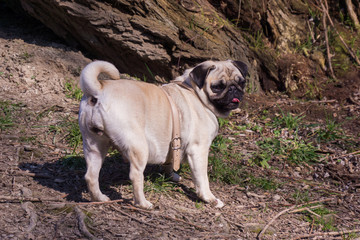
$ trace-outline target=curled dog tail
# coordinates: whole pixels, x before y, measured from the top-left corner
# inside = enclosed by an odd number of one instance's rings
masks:
[[[95,61],[89,64],[82,70],[80,78],[80,86],[84,94],[84,95],[89,96],[97,97],[100,93],[102,89],[102,85],[100,81],[98,79],[98,75],[101,73],[106,73],[112,79],[120,79],[120,74],[117,68],[112,64],[108,62],[104,61]]]

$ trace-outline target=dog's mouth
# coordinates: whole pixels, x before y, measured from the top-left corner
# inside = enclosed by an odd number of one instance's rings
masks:
[[[231,102],[234,103],[240,103],[240,100],[238,98],[234,97]]]
[[[213,102],[215,106],[219,109],[227,111],[236,109],[237,108],[238,108],[240,103],[242,99],[242,96],[240,95],[238,96],[226,97],[226,98],[215,100]]]
[[[227,105],[223,106],[226,108],[224,109],[231,110],[238,108],[241,101],[239,98],[233,98],[231,102],[230,101]]]

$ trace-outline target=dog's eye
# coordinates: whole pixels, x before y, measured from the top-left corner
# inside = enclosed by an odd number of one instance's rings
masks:
[[[244,89],[245,85],[246,85],[246,81],[244,80],[239,83],[241,84],[239,84],[242,89]]]
[[[221,81],[220,81],[216,83],[211,85],[211,90],[216,93],[219,92],[223,91],[226,87],[226,85]]]
[[[237,77],[236,80],[237,84],[242,88],[244,88],[246,83],[246,80],[245,79],[241,77]]]

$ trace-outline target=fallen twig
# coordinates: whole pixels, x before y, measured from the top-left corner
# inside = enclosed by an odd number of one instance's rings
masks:
[[[284,210],[280,212],[274,217],[273,217],[270,221],[262,230],[259,234],[258,233],[257,239],[261,239],[261,237],[266,231],[275,220],[282,215],[288,212],[297,207],[296,205],[293,206]]]
[[[65,204],[74,205],[99,205],[106,204],[117,203],[125,201],[122,199],[118,199],[116,200],[112,200],[104,202],[68,202]]]
[[[14,203],[31,202],[59,202],[64,203],[61,199],[55,198],[35,198],[37,197],[26,198],[10,196],[0,196],[0,203]]]
[[[307,25],[309,29],[311,37],[311,38],[313,45],[316,41],[314,33],[310,25],[310,21],[308,19],[307,24]]]
[[[151,224],[147,222],[142,221],[142,220],[135,217],[134,217],[118,208],[113,205],[109,206],[116,211],[121,213],[121,214],[126,216],[138,222],[149,226],[155,228],[163,228],[162,226],[158,225]]]
[[[311,234],[313,230],[315,222],[315,218],[312,219],[311,227],[309,233]]]
[[[305,210],[319,218],[320,218],[322,217],[318,214],[317,214],[308,208],[304,208],[307,209]]]
[[[341,155],[333,158],[333,160],[334,160],[345,157],[352,155],[356,155],[360,154],[360,150],[357,151]],[[333,155],[329,155],[327,156],[326,156],[320,159],[319,162],[321,162],[331,157]]]
[[[314,103],[335,103],[339,101],[335,99],[331,99],[329,100],[311,100],[307,102]]]
[[[324,5],[322,1],[323,0],[320,0],[320,1],[322,8],[323,14],[322,19],[324,30],[325,44],[326,42],[327,57],[328,65],[331,77],[334,79],[336,79],[336,77],[333,70],[331,62],[331,56],[329,44],[328,37],[327,23],[326,22],[328,10]]]
[[[226,218],[224,218],[226,222],[227,221],[229,223],[234,225],[240,228],[241,229],[245,228],[243,227],[245,226],[239,223],[234,222]]]
[[[277,214],[276,216],[271,219],[269,223],[265,226],[259,234],[258,233],[257,239],[261,239],[261,236],[265,233],[268,228],[277,218],[286,213],[289,212],[295,208],[300,207],[311,204],[323,202],[329,201],[334,199],[332,198],[327,198],[325,199],[319,200],[306,203],[307,204],[295,205],[289,208],[285,209]]]
[[[26,201],[31,202],[51,202],[64,204],[69,205],[94,205],[107,204],[123,202],[125,200],[121,199],[114,200],[103,202],[72,202],[62,201],[61,199],[57,198],[39,198],[35,197],[29,198],[18,197],[10,196],[0,196],[0,203],[21,203]]]
[[[312,209],[316,209],[322,207],[322,205],[315,205],[317,206],[306,207],[298,209],[296,209],[292,211],[288,212],[291,213],[295,213],[305,211],[307,211],[319,217],[322,217],[310,210]]]
[[[296,240],[304,238],[309,238],[319,236],[324,236],[322,237],[329,236],[334,236],[347,234],[360,232],[360,229],[356,229],[352,230],[343,231],[333,232],[324,232],[309,234],[302,235],[294,238],[292,238],[292,240]]]
[[[327,202],[335,199],[333,198],[324,198],[326,199],[319,200],[308,202],[304,204],[298,205],[298,207],[301,207],[307,205],[318,203]]]
[[[98,239],[93,235],[91,234],[87,228],[86,224],[85,223],[86,215],[82,212],[83,211],[76,206],[74,208],[77,218],[80,232],[89,239]]]
[[[183,220],[181,219],[176,218],[164,215],[161,215],[161,217],[167,218],[167,219],[175,221],[184,223],[185,224],[190,225],[198,229],[205,231],[209,231],[209,229],[203,227],[196,224],[191,223]],[[133,210],[140,211],[144,212],[158,215],[158,213],[142,209],[131,206],[123,206],[121,207]]]
[[[240,19],[241,11],[241,7],[242,1],[240,0],[239,1],[238,14],[235,26],[239,26],[238,25]]]

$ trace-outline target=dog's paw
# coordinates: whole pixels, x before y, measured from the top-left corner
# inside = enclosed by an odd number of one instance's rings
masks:
[[[103,194],[100,195],[96,196],[94,196],[92,197],[92,201],[99,202],[105,202],[110,201],[110,198]]]
[[[182,180],[181,176],[174,172],[172,172],[170,176],[170,180],[174,182],[180,182]]]
[[[137,206],[143,209],[149,210],[153,209],[153,204],[150,202],[146,200],[142,203],[134,204]]]
[[[219,208],[219,209],[224,207],[225,204],[220,200],[219,199],[215,199],[212,203],[213,204],[215,208]]]

